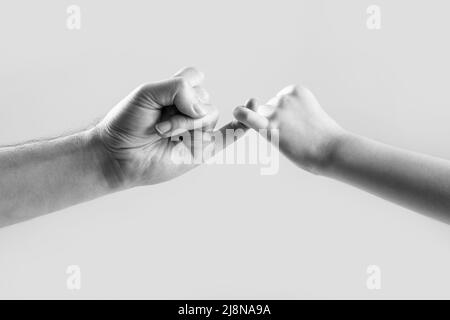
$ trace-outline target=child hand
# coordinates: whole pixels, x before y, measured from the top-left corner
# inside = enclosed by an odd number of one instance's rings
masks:
[[[253,110],[238,106],[234,111],[235,118],[247,126],[256,130],[268,130],[279,135],[279,148],[285,155],[300,167],[314,173],[318,173],[329,164],[334,149],[340,138],[345,132],[322,108],[314,96],[308,89],[298,86],[288,86],[265,104],[257,106]]]

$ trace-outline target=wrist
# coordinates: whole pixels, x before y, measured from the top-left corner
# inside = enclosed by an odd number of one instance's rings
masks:
[[[346,162],[348,158],[354,156],[351,151],[350,154],[348,148],[353,142],[360,140],[359,136],[351,132],[344,130],[337,135],[336,134],[330,153],[328,163],[322,172],[322,175],[332,177],[336,175],[336,172],[339,172],[342,167]]]
[[[339,162],[339,158],[343,147],[347,142],[347,141],[351,140],[354,135],[351,133],[341,128],[338,130],[334,131],[330,136],[326,145],[326,150],[325,155],[320,162],[316,167],[315,173],[324,176],[329,176]]]
[[[102,139],[98,128],[95,127],[82,133],[85,138],[85,147],[92,160],[97,175],[99,180],[99,183],[103,185],[107,192],[113,192],[126,189],[120,166],[117,160],[112,157],[110,152],[105,145]]]

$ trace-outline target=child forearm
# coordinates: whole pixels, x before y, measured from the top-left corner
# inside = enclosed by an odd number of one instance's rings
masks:
[[[366,190],[374,194],[387,199],[414,210],[427,214],[439,219],[450,221],[450,161],[440,159],[404,150],[381,143],[354,134],[346,133],[339,138],[329,162],[329,166],[325,168],[323,174],[349,183]]]

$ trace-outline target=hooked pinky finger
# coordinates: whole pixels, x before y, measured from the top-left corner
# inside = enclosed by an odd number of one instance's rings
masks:
[[[241,122],[247,126],[256,130],[263,129],[267,129],[269,126],[269,120],[265,117],[250,109],[239,106],[234,109],[233,114],[236,119]]]

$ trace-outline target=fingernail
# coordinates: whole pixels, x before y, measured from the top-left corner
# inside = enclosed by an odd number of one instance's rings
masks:
[[[197,114],[201,116],[207,115],[205,114],[207,113],[199,104],[195,104],[194,103],[193,108],[196,113]]]
[[[158,133],[162,135],[167,133],[171,130],[172,126],[171,122],[169,121],[164,121],[155,125],[155,129],[159,132]]]

